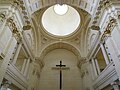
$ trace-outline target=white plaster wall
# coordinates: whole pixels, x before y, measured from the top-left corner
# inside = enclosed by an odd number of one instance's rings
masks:
[[[63,82],[62,86],[63,84],[62,90],[83,90],[82,87],[82,81],[81,79],[79,70],[77,66],[77,57],[71,52],[67,50],[63,49],[58,49],[54,50],[50,52],[46,55],[44,59],[45,65],[42,70],[40,80],[39,86],[39,90],[60,90],[59,87],[59,81],[60,83],[59,78],[60,80],[59,74],[60,74],[59,70],[54,70],[51,68],[56,66],[56,64],[59,64],[61,59],[63,63],[64,64],[68,67],[70,67],[70,70],[65,70],[62,72],[63,78]]]

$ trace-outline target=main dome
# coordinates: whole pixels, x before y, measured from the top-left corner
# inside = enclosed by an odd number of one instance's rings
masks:
[[[55,5],[50,7],[43,13],[42,18],[42,24],[45,30],[48,32],[53,35],[60,36],[64,36],[68,35],[72,33],[77,29],[80,24],[80,16],[78,12],[73,7],[66,5]]]

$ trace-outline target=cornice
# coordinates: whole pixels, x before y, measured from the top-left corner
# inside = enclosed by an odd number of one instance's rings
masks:
[[[27,10],[23,0],[0,0],[0,4],[3,5],[8,5],[15,8],[15,9],[19,10],[20,14],[21,12],[23,22],[24,22],[23,30],[27,30],[31,29],[32,25],[31,27],[31,21]]]
[[[18,9],[22,16],[22,19],[24,23],[23,30],[30,30],[32,26],[31,27],[31,22],[30,17],[26,8],[25,4],[23,0],[13,0],[13,2],[11,3],[13,7],[16,7],[14,8]]]
[[[100,28],[98,24],[100,19],[102,18],[100,18],[102,13],[103,13],[105,7],[109,6],[111,4],[110,0],[101,0],[99,3],[99,7],[98,5],[97,10],[93,19],[93,21],[91,27],[92,30],[100,30]]]
[[[31,3],[30,4],[31,7],[33,11],[32,10],[32,14],[38,10],[43,8],[46,7],[51,6],[57,4],[62,4],[60,5],[65,4],[72,6],[70,5],[78,7],[84,10],[90,14],[92,14],[91,9],[91,7],[94,7],[87,1],[89,0],[81,0],[83,1],[79,0],[51,0],[53,1],[47,0],[36,0]],[[37,4],[36,8],[35,6],[34,8],[35,5],[33,4]],[[93,4],[93,3],[92,2],[92,4]]]
[[[94,30],[100,30],[100,26],[99,25],[102,15],[106,9],[108,9],[110,6],[115,5],[120,5],[120,1],[118,0],[102,0],[99,2],[99,6],[98,4],[97,10],[92,22],[91,29]]]

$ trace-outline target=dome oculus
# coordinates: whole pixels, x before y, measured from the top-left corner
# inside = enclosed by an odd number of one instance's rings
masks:
[[[64,15],[68,10],[68,6],[64,4],[62,5],[57,4],[57,5],[54,6],[54,10],[56,14],[60,15]]]
[[[64,36],[68,35],[72,33],[77,29],[80,24],[80,16],[76,9],[73,8],[73,7],[66,5],[64,5],[60,6],[60,8],[59,7],[58,3],[57,5],[52,6],[47,9],[43,14],[41,20],[42,25],[46,31],[53,35],[60,36]],[[58,14],[56,11],[56,10],[60,11]],[[64,11],[63,7],[65,7],[65,11]],[[63,11],[61,10],[60,9],[62,7]]]

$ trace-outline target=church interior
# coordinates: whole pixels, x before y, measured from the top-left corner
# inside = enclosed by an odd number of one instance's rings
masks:
[[[0,0],[0,90],[120,90],[120,43],[120,0]]]

